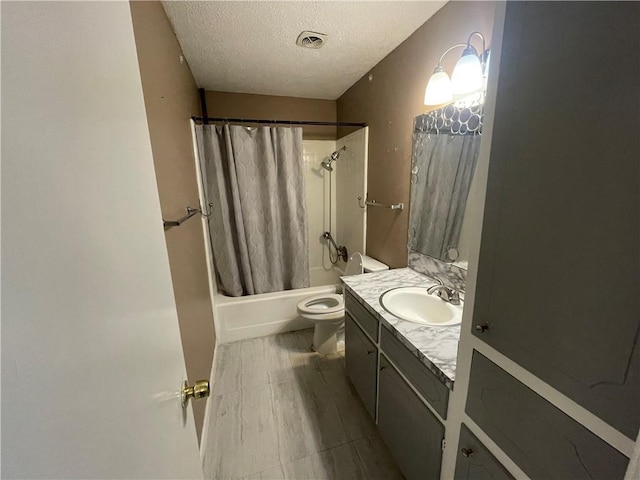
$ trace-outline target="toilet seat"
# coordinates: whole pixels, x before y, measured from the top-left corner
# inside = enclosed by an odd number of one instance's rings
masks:
[[[337,334],[344,324],[345,308],[343,295],[327,293],[304,298],[296,305],[299,316],[314,323],[313,349],[320,354],[332,354],[337,352],[338,346]],[[388,266],[358,252],[353,252],[345,268],[344,276],[357,275],[366,272],[375,272],[388,269]]]
[[[313,316],[318,319],[331,319],[335,318],[336,314],[343,315],[344,309],[344,300],[342,295],[334,294],[322,294],[305,298],[296,305],[299,313]]]

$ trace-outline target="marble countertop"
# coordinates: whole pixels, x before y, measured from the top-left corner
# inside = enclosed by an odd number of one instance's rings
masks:
[[[421,286],[428,287],[435,284],[434,280],[409,268],[403,268],[359,275],[340,277],[346,289],[358,299],[362,305],[376,317],[382,324],[387,329],[416,355],[418,359],[428,367],[449,389],[453,389],[460,332],[460,325],[441,327],[435,327],[414,323],[400,319],[389,313],[382,307],[379,301],[380,295],[389,289],[406,286]]]

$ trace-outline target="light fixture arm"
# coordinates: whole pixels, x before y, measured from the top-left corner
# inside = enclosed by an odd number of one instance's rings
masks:
[[[479,56],[484,68],[486,48],[485,38],[484,36],[481,32],[475,31],[469,35],[467,42],[467,46],[471,48],[471,40],[473,36],[479,36],[482,42],[482,50]]]
[[[443,59],[449,52],[455,49],[460,47],[465,48],[468,46],[468,43],[458,43],[448,48],[441,56],[438,61],[437,66],[440,67]]]
[[[451,51],[457,48],[474,48],[471,44],[471,39],[475,36],[481,37],[482,45],[482,50],[480,58],[483,60],[486,50],[485,37],[479,31],[475,31],[470,34],[466,43],[461,43],[455,44],[448,48],[440,57],[436,66],[440,67],[443,60],[446,55]]]

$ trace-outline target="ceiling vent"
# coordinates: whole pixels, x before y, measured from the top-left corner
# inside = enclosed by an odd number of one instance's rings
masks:
[[[318,49],[325,45],[327,39],[327,35],[321,33],[308,31],[301,32],[296,41],[297,45],[305,48]]]

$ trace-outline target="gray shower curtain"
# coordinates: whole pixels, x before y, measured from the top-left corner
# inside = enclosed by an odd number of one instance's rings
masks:
[[[309,287],[309,274],[307,224],[302,151],[302,128],[262,127],[253,128],[234,126],[196,125],[196,135],[206,200],[212,206],[208,222],[216,272],[220,288],[228,295],[238,296]]]
[[[479,153],[481,136],[474,134],[463,135],[442,133],[436,134],[421,132],[414,132],[414,143],[420,145],[421,149],[417,166],[418,176],[426,178],[411,186],[417,191],[412,199],[412,208],[419,205],[422,212],[414,221],[417,250],[441,260],[449,261],[447,253],[451,247],[457,249],[468,196]]]

